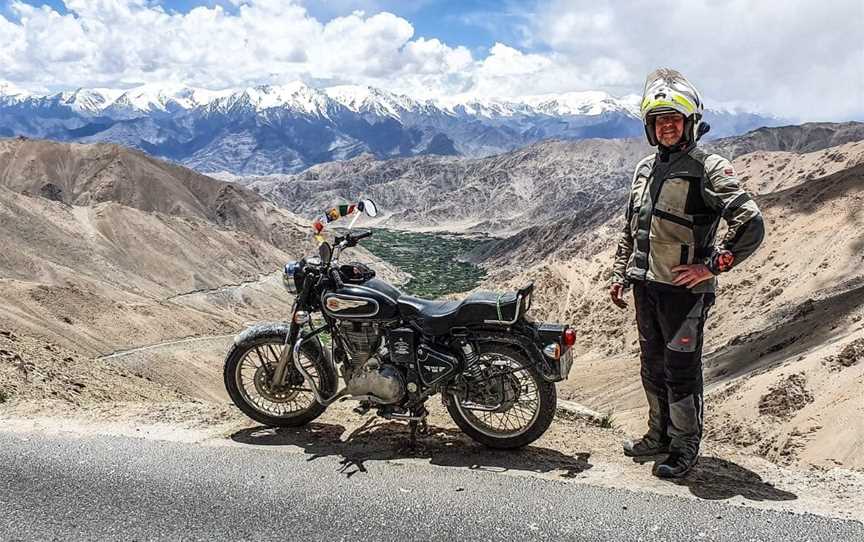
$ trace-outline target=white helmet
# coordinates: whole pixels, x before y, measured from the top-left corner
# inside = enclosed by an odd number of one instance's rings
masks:
[[[658,145],[654,127],[654,116],[675,112],[683,114],[685,118],[684,138],[691,143],[697,141],[702,134],[699,130],[703,113],[703,104],[700,94],[692,84],[678,71],[667,68],[660,68],[649,74],[646,80],[641,107],[641,115],[649,143],[654,146]]]

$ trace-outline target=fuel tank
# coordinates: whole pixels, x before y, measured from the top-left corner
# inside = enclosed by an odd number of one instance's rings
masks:
[[[396,288],[379,279],[371,279],[361,284],[346,284],[340,289],[334,292],[325,292],[322,297],[322,308],[329,316],[339,319],[359,321],[386,321],[397,320],[400,316],[396,300],[401,294]]]

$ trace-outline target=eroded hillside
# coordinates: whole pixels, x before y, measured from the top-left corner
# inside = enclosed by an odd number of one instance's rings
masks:
[[[811,153],[757,152],[738,157],[733,162],[745,187],[753,193],[765,216],[767,235],[763,246],[749,260],[722,278],[718,299],[707,324],[705,374],[710,393],[708,414],[711,438],[734,442],[775,460],[864,466],[856,450],[864,436],[864,365],[858,362],[856,346],[864,335],[864,164],[864,142],[855,142]],[[486,287],[516,286],[533,279],[539,286],[535,309],[539,317],[574,323],[579,332],[578,361],[568,388],[570,396],[600,408],[617,410],[637,428],[641,428],[643,397],[638,374],[638,347],[632,308],[621,312],[609,303],[607,294],[615,243],[622,220],[619,203],[601,211],[585,212],[562,222],[522,231],[515,238],[496,242],[474,256],[492,271]],[[531,262],[530,269],[521,273],[519,262]]]

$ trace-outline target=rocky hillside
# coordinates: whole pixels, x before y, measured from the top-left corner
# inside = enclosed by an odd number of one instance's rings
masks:
[[[739,136],[730,137],[708,143],[708,148],[731,159],[746,154],[758,151],[783,151],[793,153],[808,153],[864,139],[864,122],[846,122],[844,123],[807,123],[799,125],[760,128]]]
[[[626,189],[636,162],[653,150],[639,138],[630,140],[547,141],[500,155],[477,159],[427,156],[403,159],[377,160],[371,155],[318,165],[298,174],[255,177],[226,176],[222,178],[248,186],[266,197],[300,215],[312,216],[334,202],[370,196],[380,203],[386,214],[385,226],[402,229],[442,229],[480,231],[497,236],[503,236],[563,218],[578,222],[590,216],[602,216],[605,207],[616,198],[612,193]],[[778,175],[787,167],[801,169],[790,162],[796,154],[819,151],[864,138],[864,123],[811,123],[806,125],[759,129],[740,136],[717,140],[705,144],[708,149],[731,157],[749,153],[782,151],[790,154],[786,159],[777,156]],[[553,248],[544,244],[544,255]]]
[[[705,376],[709,392],[707,413],[709,437],[740,446],[775,461],[864,467],[857,449],[864,434],[864,356],[860,355],[864,332],[864,234],[864,140],[808,153],[760,151],[736,157],[734,164],[745,187],[752,192],[765,215],[767,234],[763,247],[749,260],[723,278],[706,336]],[[616,234],[621,225],[620,205],[610,205],[608,211],[585,212],[574,218],[521,232],[515,239],[497,242],[476,255],[491,272],[486,288],[513,287],[534,279],[539,289],[534,307],[538,317],[574,323],[579,333],[578,360],[564,394],[602,409],[616,409],[620,421],[641,432],[644,400],[639,380],[637,339],[632,310],[618,311],[606,298]]]
[[[141,152],[110,144],[87,145],[15,138],[0,140],[0,185],[13,191],[39,197],[74,207],[91,206],[111,202],[147,213],[155,213],[204,221],[224,229],[241,231],[284,249],[290,249],[305,240],[305,235],[298,235],[304,221],[264,201],[257,195],[234,184],[216,180],[188,169],[155,159]]]
[[[577,141],[549,141],[490,158],[468,160],[449,157],[420,157],[408,159],[379,161],[368,155],[351,160],[318,165],[300,174],[291,176],[248,177],[242,180],[247,186],[298,214],[312,216],[330,204],[363,196],[373,197],[386,214],[384,226],[409,229],[458,229],[479,231],[500,235],[540,223],[550,222],[606,202],[611,194],[620,190],[636,162],[649,151],[649,147],[638,140],[591,140]]]
[[[15,139],[0,141],[0,223],[4,224],[0,245],[0,328],[26,336],[44,336],[64,347],[89,355],[195,335],[234,332],[248,321],[282,318],[291,301],[282,288],[278,272],[284,262],[314,251],[307,222],[240,186],[222,182],[114,145],[84,145]],[[387,265],[377,265],[386,275]]]

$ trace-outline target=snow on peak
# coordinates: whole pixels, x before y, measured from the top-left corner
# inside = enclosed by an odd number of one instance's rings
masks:
[[[622,112],[638,118],[638,102],[633,104],[629,96],[624,98],[616,98],[603,91],[578,91],[559,94],[532,95],[514,98],[483,98],[468,96],[460,96],[438,99],[439,106],[446,111],[457,114],[463,114],[487,117],[508,117],[516,115],[585,116],[595,116],[610,112]]]
[[[330,104],[328,97],[322,92],[298,81],[282,85],[265,85],[247,88],[234,95],[237,99],[246,98],[251,106],[258,112],[276,108],[287,108],[307,114],[325,116]]]
[[[560,94],[551,94],[522,97],[521,101],[535,108],[542,113],[559,116],[580,115],[594,116],[609,112],[631,112],[630,108],[621,99],[615,98],[603,91],[579,91]]]
[[[462,95],[451,97],[439,98],[436,102],[440,108],[449,113],[490,118],[511,117],[515,115],[531,113],[527,105],[511,99],[491,98],[482,98]]]
[[[146,84],[123,92],[113,104],[117,108],[127,109],[132,111],[148,113],[155,112],[168,112],[178,109],[190,109],[207,104],[218,97],[226,93],[222,91],[214,91],[181,85],[165,84]]]
[[[0,98],[7,98],[19,101],[23,100],[31,96],[30,93],[18,87],[12,83],[5,81],[0,81]]]
[[[408,96],[396,94],[370,86],[348,85],[341,85],[325,88],[324,92],[332,99],[354,112],[361,113],[370,113],[399,119],[401,112],[416,110],[422,106],[416,101]]]
[[[62,92],[56,95],[60,102],[65,105],[80,113],[94,114],[98,114],[115,101],[123,92],[119,90],[104,88],[92,88],[90,89],[80,88],[73,91]]]

